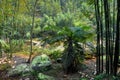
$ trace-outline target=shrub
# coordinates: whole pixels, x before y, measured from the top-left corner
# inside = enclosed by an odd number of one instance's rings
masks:
[[[51,59],[53,59],[57,60],[58,57],[59,59],[62,55],[62,51],[58,50],[54,50],[56,51],[51,52],[49,55]]]
[[[103,73],[98,75],[93,79],[98,80],[119,80],[118,77],[112,76],[114,75],[110,75]]]

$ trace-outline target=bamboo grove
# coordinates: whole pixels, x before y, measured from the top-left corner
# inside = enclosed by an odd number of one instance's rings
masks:
[[[120,0],[94,0],[95,6],[96,17],[97,29],[97,56],[96,54],[97,58],[96,65],[97,65],[96,70],[97,70],[97,74],[104,73],[109,74],[107,75],[111,74],[116,76],[117,74],[118,65],[119,61],[120,47],[120,34],[119,36],[120,32],[119,33],[120,29]],[[105,66],[104,64],[105,62]]]

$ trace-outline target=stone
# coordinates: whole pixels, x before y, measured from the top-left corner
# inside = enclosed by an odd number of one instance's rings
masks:
[[[38,76],[38,80],[55,80],[54,77],[49,76],[42,73],[39,73]]]
[[[19,65],[18,65],[14,68],[10,69],[8,72],[8,76],[12,77],[22,75],[22,74],[30,72],[30,68],[29,68],[28,64],[21,64]]]
[[[36,56],[32,61],[31,64],[30,64],[32,69],[39,72],[45,71],[50,69],[52,64],[52,62],[51,62],[49,57],[47,55],[43,54],[43,55]]]

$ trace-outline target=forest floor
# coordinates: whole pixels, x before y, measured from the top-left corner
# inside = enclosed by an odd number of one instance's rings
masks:
[[[53,69],[50,70],[43,73],[45,74],[56,78],[56,80],[78,80],[83,77],[89,78],[89,80],[93,80],[93,78],[95,75],[95,71],[96,67],[95,69],[96,64],[95,66],[96,62],[96,59],[94,58],[92,59],[86,59],[83,63],[83,64],[79,70],[78,72],[70,74],[66,74],[63,72],[62,65],[59,63],[53,63],[52,65]],[[15,63],[11,66],[15,67],[13,66],[26,62],[28,58],[28,56],[22,55],[17,55],[19,54],[13,56],[13,61],[15,61]],[[6,77],[7,71],[5,70],[1,71],[0,72],[0,76],[1,76],[0,80],[22,80],[21,77],[15,76],[17,77],[12,78]]]

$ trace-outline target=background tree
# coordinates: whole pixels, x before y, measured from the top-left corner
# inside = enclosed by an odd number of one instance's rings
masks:
[[[30,44],[31,42],[30,49],[30,53],[29,57],[28,62],[30,62],[32,54],[32,44],[33,32],[34,25],[35,21],[35,17],[36,7],[38,0],[36,0],[34,3],[32,11],[33,12],[32,17],[32,23],[30,33]]]

